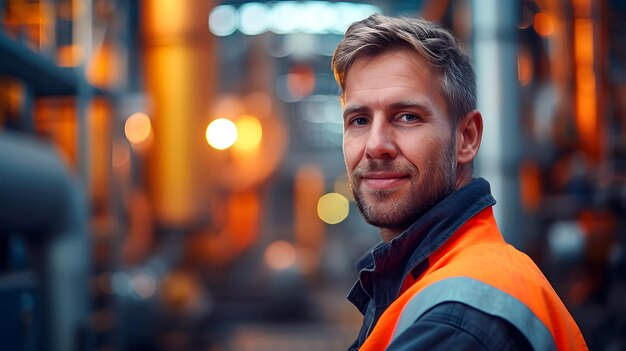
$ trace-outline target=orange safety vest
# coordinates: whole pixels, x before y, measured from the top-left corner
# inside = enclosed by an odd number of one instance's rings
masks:
[[[429,259],[429,267],[413,284],[408,286],[385,311],[360,349],[362,351],[376,351],[383,350],[426,311],[442,302],[461,302],[485,313],[503,318],[519,329],[535,350],[588,350],[580,330],[562,302],[545,277],[530,258],[505,242],[497,227],[491,207],[488,207],[469,220],[438,250]]]

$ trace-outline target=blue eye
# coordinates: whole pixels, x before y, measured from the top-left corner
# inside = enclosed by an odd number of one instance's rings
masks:
[[[407,113],[408,114],[405,114],[401,115],[400,119],[406,121],[415,121],[420,119],[420,117],[416,115]]]
[[[363,117],[356,117],[352,122],[353,124],[361,126],[367,124],[367,119]]]

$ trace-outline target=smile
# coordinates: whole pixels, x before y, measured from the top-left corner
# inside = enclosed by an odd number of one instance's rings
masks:
[[[396,187],[402,183],[409,180],[409,175],[402,173],[374,172],[376,173],[369,173],[363,176],[362,181],[366,186],[373,189],[380,190],[391,189]]]

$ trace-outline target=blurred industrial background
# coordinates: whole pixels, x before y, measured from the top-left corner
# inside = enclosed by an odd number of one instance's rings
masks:
[[[479,107],[485,119],[485,134],[475,173],[488,179],[498,203],[495,211],[506,239],[533,257],[554,285],[579,324],[592,350],[626,350],[626,7],[625,0],[526,0],[276,1],[264,2],[192,0],[0,0],[0,350],[342,350],[351,344],[360,326],[360,313],[343,298],[356,276],[353,262],[379,239],[376,230],[363,223],[351,199],[341,153],[342,122],[337,88],[330,70],[330,57],[348,24],[376,12],[388,15],[421,16],[441,22],[466,44],[478,74]]]

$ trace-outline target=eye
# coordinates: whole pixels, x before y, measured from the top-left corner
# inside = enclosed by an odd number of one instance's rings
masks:
[[[363,117],[357,117],[353,119],[352,122],[353,125],[362,126],[367,124],[367,119]]]
[[[420,120],[420,117],[418,115],[407,113],[403,114],[402,114],[399,119],[403,121],[411,122],[412,121],[416,121]]]

